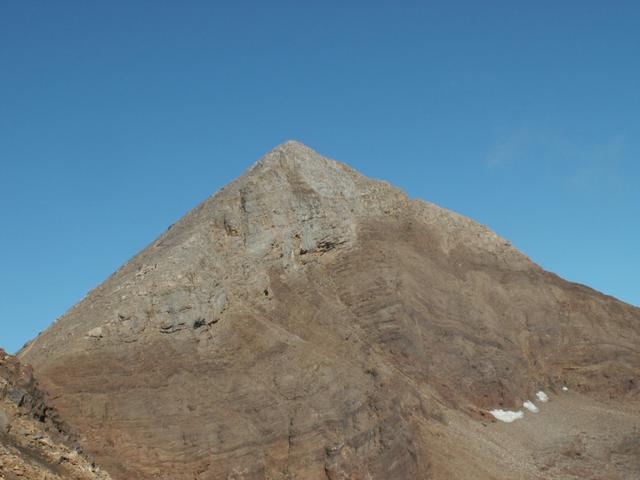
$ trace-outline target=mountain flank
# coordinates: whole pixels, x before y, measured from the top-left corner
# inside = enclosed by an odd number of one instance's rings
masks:
[[[109,476],[87,460],[73,435],[68,430],[56,411],[49,403],[46,394],[38,387],[30,367],[22,365],[17,358],[0,350],[0,479],[13,480],[25,479],[52,480],[64,479],[83,480],[109,480]]]
[[[286,142],[263,157],[236,180],[202,203],[95,289],[17,355],[30,365],[62,418],[78,436],[82,448],[116,479],[318,479],[633,479],[640,470],[640,310],[545,271],[490,230],[462,216],[420,200],[413,200],[385,182],[375,181],[296,142]]]

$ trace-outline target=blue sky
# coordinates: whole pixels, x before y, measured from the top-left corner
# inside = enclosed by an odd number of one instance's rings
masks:
[[[495,230],[545,268],[640,306],[638,239],[640,235],[640,3],[589,1],[305,2],[115,1],[35,1],[0,3],[0,203],[3,225],[0,235],[0,346],[14,352],[201,200],[237,176],[257,158],[286,139],[296,139],[375,178],[385,179],[415,197],[426,199],[473,218]]]

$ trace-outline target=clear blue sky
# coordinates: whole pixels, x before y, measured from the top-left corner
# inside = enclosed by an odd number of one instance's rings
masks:
[[[296,139],[371,176],[386,179],[414,197],[426,199],[476,219],[501,234],[546,269],[640,305],[640,59],[640,3],[633,1],[344,2],[262,1],[111,1],[105,2],[71,1],[9,1],[0,3],[0,273],[0,345],[14,352],[192,207],[239,174],[262,154],[286,139]]]

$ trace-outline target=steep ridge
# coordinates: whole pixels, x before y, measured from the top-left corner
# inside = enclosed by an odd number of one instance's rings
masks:
[[[39,380],[50,392],[59,411],[81,436],[82,445],[116,478],[198,479],[479,478],[545,478],[549,471],[574,479],[584,460],[558,454],[587,434],[584,452],[596,447],[594,465],[614,478],[626,478],[633,470],[639,424],[640,310],[544,271],[491,231],[470,220],[423,201],[414,201],[384,182],[372,180],[295,142],[286,142],[262,158],[242,176],[205,201],[104,282],[20,352],[20,357],[33,364]],[[517,410],[540,389],[550,394],[552,406],[515,424],[495,424],[490,409]],[[555,432],[551,416],[591,419],[593,432],[569,425],[533,450],[512,450],[543,429]],[[605,434],[602,423],[617,426]]]
[[[17,359],[0,350],[0,479],[13,480],[21,479],[56,480],[60,479],[87,480],[109,480],[108,475],[86,459],[54,409],[48,404],[46,394],[38,388],[30,368],[21,364]]]

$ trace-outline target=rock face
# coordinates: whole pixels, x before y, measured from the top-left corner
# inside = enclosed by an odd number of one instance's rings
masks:
[[[13,480],[21,479],[30,480],[60,480],[64,479],[83,480],[109,480],[109,476],[90,463],[83,455],[57,414],[56,410],[48,404],[46,394],[37,387],[30,368],[24,366],[15,358],[0,350],[0,479]]]
[[[82,444],[115,479],[392,479],[637,478],[640,425],[640,310],[544,271],[492,232],[470,220],[423,201],[412,200],[386,183],[372,180],[297,143],[288,141],[262,158],[243,175],[200,205],[114,274],[19,353],[21,358],[31,363],[65,420],[81,435]],[[536,401],[540,410],[510,424],[496,423],[489,410],[519,410],[526,400]],[[549,403],[537,403],[536,391],[548,393]]]

